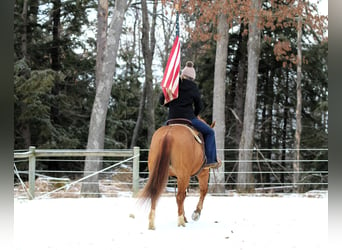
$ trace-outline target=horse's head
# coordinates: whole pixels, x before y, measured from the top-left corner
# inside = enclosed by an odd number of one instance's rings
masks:
[[[205,120],[198,115],[197,118],[208,125],[209,125]],[[214,127],[216,123],[216,121],[213,121],[210,126],[211,128],[215,128]]]

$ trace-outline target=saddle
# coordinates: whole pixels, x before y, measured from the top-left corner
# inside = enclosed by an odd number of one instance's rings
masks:
[[[177,118],[175,119],[171,119],[166,122],[167,126],[179,125],[182,126],[187,127],[189,130],[193,135],[198,143],[203,144],[204,142],[202,134],[198,132],[198,134],[196,134],[197,131],[193,126],[191,121],[187,119],[181,118]]]
[[[192,122],[190,120],[182,118],[177,118],[175,119],[171,119],[166,122],[167,125],[178,124],[183,124],[188,126],[192,128]]]

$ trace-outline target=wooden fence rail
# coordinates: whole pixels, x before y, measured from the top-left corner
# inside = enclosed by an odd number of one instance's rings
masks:
[[[29,164],[29,174],[28,178],[29,186],[29,198],[34,200],[35,196],[35,186],[36,164],[36,158],[49,157],[75,157],[79,156],[81,157],[85,156],[116,157],[133,157],[133,195],[136,195],[139,189],[139,163],[140,147],[134,147],[133,149],[117,150],[84,150],[78,149],[74,150],[66,149],[52,149],[54,150],[46,149],[36,149],[35,147],[31,146],[27,152],[14,152],[14,159],[28,158]]]

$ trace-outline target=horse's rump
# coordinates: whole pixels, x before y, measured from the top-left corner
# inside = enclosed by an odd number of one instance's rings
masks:
[[[192,176],[198,173],[202,166],[205,162],[204,141],[202,135],[198,131],[193,128],[188,127],[182,124],[178,125],[175,124],[171,125],[170,133],[172,134],[173,141],[173,145],[171,151],[171,162],[170,175],[175,176],[181,175],[182,176]]]
[[[195,140],[194,134],[185,125],[179,126],[171,125],[173,126],[164,126],[158,129],[154,134],[152,138],[148,158],[149,178],[147,183],[141,193],[140,197],[146,200],[149,199],[154,200],[159,198],[167,184],[168,176],[181,176],[187,178],[198,173],[205,162],[205,156],[203,146],[204,145]]]

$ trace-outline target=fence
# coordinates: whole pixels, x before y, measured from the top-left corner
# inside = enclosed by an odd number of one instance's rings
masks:
[[[28,158],[28,194],[30,199],[35,198],[35,186],[37,173],[36,168],[36,162],[37,158],[56,157],[83,157],[87,156],[114,157],[129,157],[129,158],[120,162],[121,163],[127,162],[128,160],[132,160],[133,164],[133,170],[132,172],[133,176],[133,180],[132,189],[134,194],[138,192],[139,186],[138,187],[139,177],[139,147],[134,147],[133,150],[51,150],[35,149],[35,147],[30,147],[28,152],[20,152],[14,153],[14,159]],[[72,183],[72,185],[81,182],[94,175],[99,173],[104,172],[109,169],[119,165],[119,163],[117,163],[101,170],[95,173],[92,173]],[[54,181],[59,184],[63,184],[68,180],[61,178],[48,178]],[[51,192],[49,193],[53,193],[63,189],[69,184],[67,183],[59,187]],[[16,162],[14,163],[15,169],[20,181],[21,179],[19,175],[21,173],[25,173],[27,172],[17,171]],[[56,172],[54,171],[46,171],[49,172]]]
[[[144,184],[148,178],[147,165],[148,150],[137,147],[133,149],[119,150],[43,150],[30,147],[28,151],[14,153],[14,159],[15,175],[18,181],[15,185],[15,194],[19,196],[24,194],[33,200],[38,193],[38,198],[49,197],[81,197],[80,186],[90,177],[97,174],[102,175],[99,179],[100,190],[101,196],[114,196],[126,194],[135,195]],[[301,190],[324,189],[328,187],[327,149],[301,149],[306,158],[300,160],[303,169],[299,172],[302,177],[298,183],[293,183],[292,176],[299,173],[292,171],[293,158],[291,154],[294,150],[288,149],[254,149],[255,155],[250,161],[253,165],[253,180],[245,185],[252,185],[256,192],[269,192],[288,191],[292,192],[294,187],[307,187]],[[209,184],[212,188],[221,184],[225,190],[219,194],[224,195],[228,192],[234,192],[235,185],[238,185],[237,175],[242,172],[237,171],[237,155],[240,149],[225,149],[224,172],[220,173],[212,172]],[[104,166],[100,171],[85,173],[83,167],[85,156],[102,156]],[[198,192],[198,184],[196,178],[192,176],[188,192]],[[175,192],[176,187],[176,179],[170,177],[167,190]],[[216,180],[215,175],[224,175],[224,180]],[[29,181],[24,183],[21,178],[25,178]],[[53,170],[50,165],[56,165]],[[130,165],[125,168],[125,164]]]

